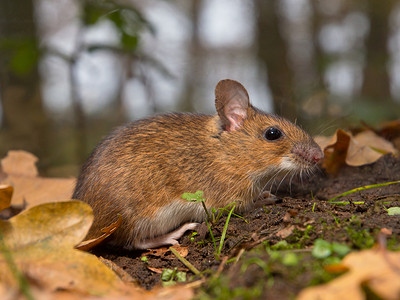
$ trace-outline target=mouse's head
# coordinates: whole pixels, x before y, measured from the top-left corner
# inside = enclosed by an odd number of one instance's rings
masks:
[[[221,139],[225,145],[227,158],[231,160],[237,170],[256,177],[270,177],[278,173],[282,173],[308,171],[314,168],[323,157],[321,149],[306,132],[296,125],[286,119],[273,115],[265,113],[253,107],[250,103],[247,91],[239,82],[227,79],[221,81],[217,84],[215,92],[216,98],[215,102],[220,121],[221,131]]]

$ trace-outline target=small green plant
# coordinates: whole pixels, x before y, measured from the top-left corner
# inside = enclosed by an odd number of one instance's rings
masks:
[[[316,212],[315,211],[316,202],[313,203],[312,212]]]
[[[212,239],[215,251],[215,255],[217,258],[220,256],[225,239],[229,221],[234,210],[236,206],[234,202],[230,204],[223,208],[217,210],[211,207],[211,216],[205,204],[205,200],[203,196],[204,195],[203,191],[197,191],[194,193],[183,193],[182,198],[186,200],[197,203],[201,203],[206,214],[206,218],[205,221],[210,233],[211,239]],[[224,226],[220,240],[219,247],[217,247],[216,240],[212,232],[212,225],[216,224],[222,215],[224,211],[228,211],[228,215]]]
[[[329,212],[329,213],[333,218],[336,224],[339,225],[340,225],[340,221],[333,213]]]
[[[314,246],[312,251],[312,255],[317,258],[320,259],[324,259],[331,256],[335,254],[339,256],[341,258],[345,256],[349,251],[350,253],[350,248],[346,245],[337,243],[335,242],[331,243],[325,240],[321,239],[316,239],[314,242]]]
[[[351,242],[356,248],[361,249],[365,249],[370,248],[374,245],[375,241],[374,237],[371,234],[368,230],[364,229],[360,230],[359,228],[354,228],[350,226],[349,225],[346,229],[347,234]]]
[[[205,204],[205,200],[203,197],[203,191],[196,191],[196,193],[183,193],[182,198],[188,201],[197,203],[201,203],[205,212],[207,217],[206,217],[205,221],[209,231],[215,250],[216,252],[217,250],[216,241],[213,234],[211,226],[209,222],[211,219],[209,212]]]
[[[186,272],[178,271],[177,268],[173,268],[175,269],[164,269],[161,275],[162,285],[165,286],[169,286],[174,285],[178,282],[186,282],[187,275]]]
[[[384,208],[387,212],[389,216],[400,215],[400,207],[394,207],[386,208],[384,205]]]
[[[190,239],[192,242],[196,239],[194,237],[199,234],[195,231],[193,231],[191,235]]]
[[[148,262],[148,257],[146,256],[142,256],[141,258],[141,262],[142,261],[146,263]]]

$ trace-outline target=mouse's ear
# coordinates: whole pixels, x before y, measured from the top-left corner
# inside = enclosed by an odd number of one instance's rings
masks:
[[[217,85],[215,91],[215,103],[216,109],[221,120],[223,125],[224,130],[230,131],[234,131],[240,128],[244,121],[248,115],[248,109],[250,105],[248,93],[247,92],[243,85],[236,81],[228,79],[219,81]]]

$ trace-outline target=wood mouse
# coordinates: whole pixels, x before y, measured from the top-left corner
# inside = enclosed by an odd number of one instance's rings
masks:
[[[129,249],[144,249],[178,243],[177,239],[181,237],[186,230],[192,229],[206,217],[202,205],[181,199],[183,193],[203,190],[207,208],[222,208],[233,202],[242,211],[250,210],[253,204],[262,194],[266,184],[277,176],[298,173],[310,173],[324,156],[321,149],[308,134],[296,125],[281,117],[266,113],[252,106],[246,89],[237,81],[228,79],[219,81],[215,90],[215,103],[217,114],[213,116],[204,114],[172,113],[153,116],[130,123],[117,129],[99,143],[83,166],[72,197],[88,203],[93,208],[95,219],[87,238],[98,236],[101,230],[122,215],[122,224],[110,238],[112,244]]]

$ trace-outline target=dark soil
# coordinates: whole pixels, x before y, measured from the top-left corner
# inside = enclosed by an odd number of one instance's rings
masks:
[[[254,292],[250,297],[290,299],[308,285],[326,281],[311,268],[307,268],[307,264],[312,258],[309,249],[317,238],[346,244],[353,250],[368,248],[374,243],[381,228],[392,229],[392,234],[388,239],[388,245],[395,248],[400,246],[400,216],[389,216],[385,208],[400,206],[400,183],[354,193],[337,200],[350,202],[346,205],[332,204],[327,200],[348,190],[367,185],[400,180],[400,159],[387,154],[374,164],[360,167],[345,167],[335,176],[328,176],[322,173],[303,181],[294,181],[289,185],[283,184],[275,194],[279,198],[278,203],[267,205],[243,215],[244,219],[232,216],[229,223],[226,240],[219,261],[214,254],[215,250],[206,226],[202,224],[192,242],[190,231],[181,240],[181,245],[189,250],[186,259],[200,271],[205,271],[209,278],[220,269],[221,275],[205,283],[199,291],[199,295],[207,295],[212,298],[217,298],[222,295],[213,288],[219,284],[226,286],[231,290],[242,287],[238,295],[247,295],[242,291],[248,289]],[[166,250],[161,256],[145,251],[123,251],[104,246],[96,248],[94,253],[113,261],[138,281],[141,286],[150,289],[161,284],[161,275],[154,271],[167,268],[188,271],[188,280],[193,275],[184,264],[177,259],[171,252]],[[281,241],[285,235],[283,229],[289,230],[289,234],[284,239],[301,253],[303,250],[301,269],[293,270],[282,265],[268,264],[268,272],[259,264],[245,264],[250,259],[256,258],[268,263],[271,257],[265,249]],[[221,236],[226,219],[224,215],[213,228],[213,234],[217,239]],[[231,258],[240,255],[238,263],[223,263],[223,257]],[[146,262],[141,259],[142,254],[148,258]],[[193,276],[192,280],[199,278]]]

